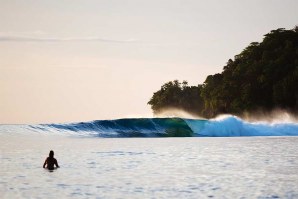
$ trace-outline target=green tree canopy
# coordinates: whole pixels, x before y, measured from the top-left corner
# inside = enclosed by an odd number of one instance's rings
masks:
[[[202,85],[189,87],[186,81],[181,84],[178,80],[164,84],[159,91],[155,92],[149,103],[155,113],[164,108],[169,107],[181,108],[187,111],[193,112],[208,117],[213,117],[218,114],[224,113],[228,113],[240,115],[244,112],[248,111],[261,110],[269,111],[278,108],[282,108],[297,114],[298,112],[298,27],[296,26],[293,30],[288,30],[281,28],[272,31],[265,35],[262,43],[254,42],[250,43],[241,53],[228,60],[221,73],[208,76]]]
[[[188,82],[184,80],[181,84],[178,80],[174,80],[166,83],[162,85],[160,90],[154,93],[152,97],[148,103],[151,107],[154,113],[157,114],[161,111],[165,109],[172,108],[177,108],[182,109],[193,114],[198,114],[203,107],[203,101],[200,95],[201,93],[201,86],[188,86]]]

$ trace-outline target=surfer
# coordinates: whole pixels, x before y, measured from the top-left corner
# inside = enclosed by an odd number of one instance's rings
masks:
[[[58,162],[57,161],[54,157],[54,151],[51,150],[49,154],[49,157],[47,157],[43,165],[43,168],[46,168],[50,170],[54,170],[55,169],[54,166],[56,166],[56,168],[59,168]],[[47,168],[46,166],[47,164]]]

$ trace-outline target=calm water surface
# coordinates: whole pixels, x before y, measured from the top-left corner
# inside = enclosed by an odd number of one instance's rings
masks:
[[[23,135],[1,134],[0,149],[1,149],[0,192],[1,198],[136,198],[269,198],[298,198],[298,137],[253,137],[207,138],[96,138],[86,138],[32,134],[28,136]],[[54,152],[61,168],[53,172],[49,172],[41,167],[51,148]]]

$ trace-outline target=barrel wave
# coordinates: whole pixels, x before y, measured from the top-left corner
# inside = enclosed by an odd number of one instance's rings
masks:
[[[93,137],[112,138],[139,137],[224,137],[247,136],[298,136],[298,123],[283,122],[277,123],[250,123],[233,116],[228,116],[222,119],[205,120],[201,119],[167,118],[144,118],[128,119],[106,120],[98,120],[89,122],[85,122],[61,124],[49,124],[27,125],[0,125],[0,133],[6,132],[8,133],[19,132],[28,133],[32,132],[39,133],[47,133],[51,134],[56,133],[68,135],[73,135]]]
[[[129,119],[107,120],[98,120],[90,122],[85,122],[66,124],[46,124],[35,126],[30,127],[36,129],[50,130],[55,129],[62,132],[76,132],[80,134],[86,134],[94,136],[103,137],[190,137],[194,136],[194,133],[190,126],[187,123],[185,119],[177,118],[140,118],[136,119]],[[203,125],[206,121],[201,120],[197,120],[197,125]]]
[[[66,124],[46,124],[34,126],[35,125],[29,126],[34,129],[43,129],[43,131],[51,131],[56,130],[62,132],[72,132],[100,137],[220,137],[243,136],[298,136],[298,123],[277,123],[273,124],[265,123],[248,123],[234,116],[230,116],[219,120],[201,120],[177,118],[147,118],[129,119],[107,120],[99,120],[90,122],[86,122]]]

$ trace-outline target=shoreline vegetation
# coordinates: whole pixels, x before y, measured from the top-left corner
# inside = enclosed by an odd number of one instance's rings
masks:
[[[241,117],[248,113],[259,112],[268,113],[278,109],[286,111],[297,116],[298,114],[298,25],[294,29],[288,30],[281,28],[277,29],[265,34],[262,42],[252,42],[239,54],[234,57],[234,59],[229,59],[224,67],[222,72],[207,77],[204,83],[197,86],[189,86],[187,81],[179,82],[178,80],[170,81],[161,86],[161,89],[154,93],[148,104],[151,105],[154,114],[160,114],[163,110],[173,108],[180,109],[195,115],[210,118],[214,117],[220,114],[232,114]]]

